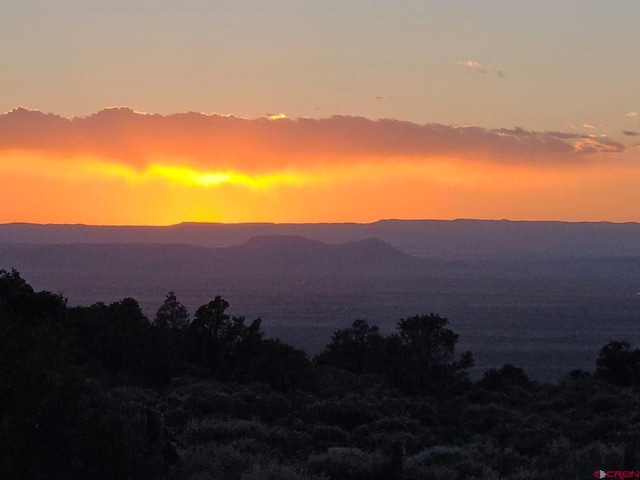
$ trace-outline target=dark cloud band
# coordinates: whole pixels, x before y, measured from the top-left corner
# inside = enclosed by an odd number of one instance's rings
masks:
[[[140,168],[159,158],[181,158],[202,167],[215,168],[239,168],[247,170],[307,166],[306,162],[352,163],[370,159],[393,162],[398,157],[413,157],[421,161],[444,156],[451,156],[471,161],[478,159],[509,163],[539,163],[577,160],[587,154],[623,152],[626,147],[607,138],[560,132],[533,132],[522,128],[489,130],[478,127],[459,127],[436,124],[421,125],[397,120],[370,120],[360,117],[336,116],[323,119],[246,119],[230,116],[189,113],[168,115],[140,114],[128,108],[109,108],[87,117],[68,118],[19,108],[0,116],[0,149],[7,150],[17,149],[38,150],[64,155],[85,155],[115,159]],[[636,132],[623,132],[628,135]]]

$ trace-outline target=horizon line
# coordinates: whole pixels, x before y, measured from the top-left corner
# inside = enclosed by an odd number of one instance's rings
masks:
[[[192,225],[196,226],[219,225],[233,226],[250,225],[273,225],[277,226],[308,225],[371,225],[388,222],[447,222],[451,223],[456,222],[515,223],[540,223],[571,224],[589,224],[640,225],[638,221],[586,220],[540,220],[497,218],[469,218],[463,217],[450,219],[418,218],[383,218],[368,222],[348,221],[334,222],[328,221],[306,222],[272,222],[266,221],[244,222],[215,222],[185,221],[169,224],[92,224],[79,222],[75,223],[61,223],[49,222],[45,223],[24,221],[0,222],[0,227],[11,226],[30,226],[45,227],[49,226],[70,227],[124,228],[167,228]]]

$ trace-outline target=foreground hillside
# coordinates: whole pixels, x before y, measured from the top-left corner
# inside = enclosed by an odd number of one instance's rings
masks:
[[[0,478],[23,479],[473,479],[589,478],[595,470],[635,469],[640,459],[640,351],[623,342],[612,342],[601,348],[595,375],[573,370],[557,386],[531,382],[520,368],[508,364],[488,371],[474,383],[467,376],[474,355],[455,351],[459,338],[439,314],[419,315],[398,320],[395,333],[387,335],[362,320],[336,332],[320,354],[311,361],[304,352],[263,334],[259,318],[251,321],[228,314],[229,304],[220,296],[199,307],[192,317],[171,292],[149,322],[134,299],[69,308],[60,295],[34,291],[17,272],[0,271]]]

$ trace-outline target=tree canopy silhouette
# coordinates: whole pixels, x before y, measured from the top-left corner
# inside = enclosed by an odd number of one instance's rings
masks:
[[[191,326],[196,330],[208,332],[212,339],[217,340],[221,338],[231,326],[230,317],[226,312],[230,304],[220,296],[216,296],[213,300],[199,307],[196,312]]]
[[[189,325],[189,314],[185,306],[177,300],[175,292],[169,291],[163,303],[157,311],[154,320],[155,325],[161,328],[167,328],[178,329],[183,328]]]
[[[459,336],[446,327],[448,320],[435,314],[411,316],[400,320],[397,325],[397,333],[384,337],[379,332],[378,327],[370,326],[365,320],[356,320],[351,327],[336,331],[330,342],[316,358],[318,364],[331,366],[357,373],[374,373],[383,374],[390,383],[413,393],[437,392],[456,384],[466,376],[466,370],[474,365],[471,352],[465,352],[459,360],[455,361],[455,346]]]
[[[620,341],[612,341],[605,345],[600,351],[596,363],[596,377],[618,386],[624,387],[632,385],[640,385],[640,349],[637,348],[633,350],[628,342]]]
[[[359,319],[354,321],[351,327],[344,329],[337,330],[332,337],[331,341],[326,347],[315,359],[319,364],[337,367],[356,373],[381,373],[384,363],[384,350],[385,338],[380,334],[378,326],[370,326],[366,320]]]
[[[459,380],[466,378],[466,370],[474,365],[473,357],[471,352],[465,352],[457,362],[455,358],[455,346],[458,340],[458,335],[446,327],[448,323],[448,319],[432,313],[428,315],[418,315],[399,320],[397,327],[397,333],[390,336],[387,343],[388,368],[387,372],[391,381],[409,392],[425,392],[436,393],[447,390],[456,385]]]

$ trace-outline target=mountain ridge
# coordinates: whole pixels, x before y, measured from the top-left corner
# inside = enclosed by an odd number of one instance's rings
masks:
[[[298,236],[327,243],[348,243],[374,237],[407,254],[430,259],[465,260],[524,255],[545,255],[571,257],[592,256],[640,255],[640,224],[636,223],[487,220],[460,219],[456,220],[400,220],[386,219],[371,223],[319,223],[297,224],[255,223],[183,223],[170,226],[108,226],[41,224],[0,224],[0,244],[13,243],[136,243],[187,244],[205,247],[229,247],[239,245],[256,236]]]
[[[255,236],[243,244],[227,247],[207,247],[185,244],[143,243],[89,243],[43,244],[8,243],[0,244],[0,268],[14,268],[27,271],[65,270],[70,271],[159,271],[201,274],[207,271],[213,271],[232,276],[259,273],[299,274],[362,273],[381,274],[390,269],[411,271],[424,266],[423,260],[406,254],[377,239],[366,239],[361,241],[336,244],[329,244],[299,236]]]

